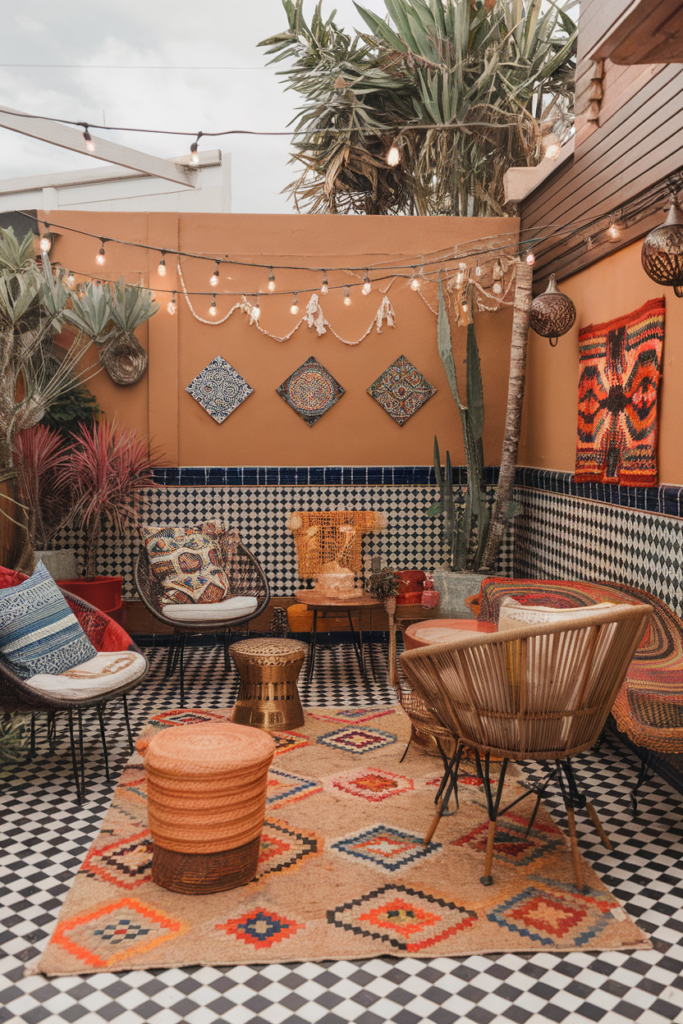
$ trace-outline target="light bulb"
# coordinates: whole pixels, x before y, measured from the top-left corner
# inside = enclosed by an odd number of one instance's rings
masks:
[[[324,271],[322,284],[321,289],[321,294],[328,294],[328,282],[327,275],[326,271]]]
[[[420,284],[419,279],[415,273],[414,268],[413,269],[413,275],[410,281],[410,288],[415,291],[419,290]]]
[[[367,270],[363,279],[362,294],[366,295],[370,294],[372,286],[368,275]]]
[[[502,286],[499,281],[495,281],[493,285],[493,292],[496,294],[500,294],[502,291]]]
[[[39,242],[41,252],[46,254],[50,251],[51,245],[51,241],[48,235],[43,235],[40,239],[40,244]]]
[[[617,241],[621,236],[621,230],[619,225],[613,220],[606,232],[608,238],[612,241]]]
[[[67,282],[70,288],[74,288],[73,287],[75,283],[75,279],[74,274],[70,271],[67,278]]]
[[[85,142],[87,151],[92,153],[96,151],[96,146],[86,126],[85,132],[84,130],[83,135]]]
[[[466,298],[463,298],[461,304],[463,312],[467,313],[468,309],[468,303]]]
[[[105,251],[103,245],[99,251],[96,257],[96,263],[101,266],[105,264]]]
[[[211,277],[209,282],[212,287],[216,287],[219,282],[219,261],[216,261],[216,265],[213,273]]]
[[[164,255],[165,255],[163,251],[161,257],[158,267],[158,274],[161,276],[165,276],[167,271]]]
[[[550,133],[545,136],[542,142],[542,146],[545,158],[552,160],[555,160],[560,155],[561,147],[559,140],[554,133]]]
[[[215,295],[214,294],[212,301],[209,311],[210,316],[215,317],[217,314]]]
[[[344,305],[348,306],[351,305],[351,300],[349,288],[347,284],[344,291]]]
[[[290,308],[291,315],[297,315],[299,312],[298,298],[297,293],[294,293],[294,296],[292,304]]]
[[[175,292],[172,299],[168,303],[167,307],[167,311],[169,315],[174,316],[176,312],[176,303]]]
[[[386,158],[386,162],[388,166],[393,167],[397,166],[400,162],[400,153],[398,148],[394,142],[390,148],[387,154]]]
[[[195,142],[191,144],[190,151],[190,159],[189,161],[191,166],[195,167],[199,165],[200,160],[198,152],[198,144],[195,140]]]
[[[251,313],[254,320],[258,320],[260,316],[260,304],[257,296],[255,304],[252,307]]]
[[[276,286],[274,272],[273,274],[273,269],[271,266],[268,282],[268,288],[270,292],[274,292]]]
[[[526,255],[525,260],[528,265],[533,266],[535,263],[535,256],[532,250],[529,250]]]

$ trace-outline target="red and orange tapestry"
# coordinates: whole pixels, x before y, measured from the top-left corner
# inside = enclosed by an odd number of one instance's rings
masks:
[[[664,332],[665,302],[663,298],[651,300],[634,312],[606,323],[581,328],[579,335],[580,365],[577,445],[575,478],[577,482],[600,482],[643,487],[657,485],[656,444],[657,440],[657,403]]]

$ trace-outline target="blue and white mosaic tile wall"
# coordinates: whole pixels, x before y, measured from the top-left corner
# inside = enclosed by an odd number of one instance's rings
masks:
[[[444,563],[439,521],[428,517],[425,512],[438,499],[438,490],[429,481],[430,467],[379,467],[383,479],[374,484],[376,468],[356,467],[273,469],[177,469],[157,471],[164,484],[145,493],[148,506],[142,519],[149,524],[188,525],[218,517],[236,526],[243,544],[258,558],[268,576],[273,596],[290,596],[303,585],[298,573],[293,536],[286,524],[292,511],[368,509],[387,513],[388,529],[364,537],[364,555],[382,554],[387,564],[402,568],[435,569]],[[98,573],[124,575],[123,597],[129,601],[137,598],[132,572],[139,545],[134,534],[121,542],[105,532],[98,562]],[[78,556],[82,549],[82,538],[74,532],[66,531],[57,538],[56,547],[75,547]],[[507,543],[499,565],[504,573],[512,572],[512,547]],[[239,482],[225,484],[228,475]]]

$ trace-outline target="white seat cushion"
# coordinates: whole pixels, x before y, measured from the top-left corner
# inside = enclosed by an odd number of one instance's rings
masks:
[[[613,611],[616,607],[615,603],[606,602],[579,607],[563,608],[523,605],[512,598],[508,597],[501,602],[498,626],[499,632],[526,627],[532,625],[550,625],[563,621],[571,622],[596,613],[607,613]]]
[[[425,627],[415,631],[415,637],[420,640],[432,644],[437,644],[451,642],[465,638],[479,637],[480,636],[487,635],[481,631],[441,627]]]
[[[179,622],[188,623],[211,622],[243,617],[258,607],[258,601],[256,597],[234,597],[223,601],[198,604],[174,604],[164,605],[163,611],[165,616]]]
[[[56,698],[71,699],[86,699],[102,695],[136,679],[144,673],[146,666],[146,660],[142,655],[134,651],[100,652],[93,658],[59,675],[39,674],[28,679],[25,684],[40,692]]]

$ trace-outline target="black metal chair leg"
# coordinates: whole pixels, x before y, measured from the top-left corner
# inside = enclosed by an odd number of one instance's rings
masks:
[[[166,667],[164,676],[164,680],[169,679],[172,673],[174,661],[176,641],[176,635],[172,633],[170,640],[166,663]]]
[[[640,787],[647,779],[649,771],[649,766],[647,757],[647,753],[643,750],[639,755],[641,759],[641,763],[637,780],[635,785],[630,795],[632,810],[632,816],[636,818],[638,811],[636,793]]]
[[[180,685],[181,707],[185,706],[184,670],[184,664],[185,644],[186,634],[182,633],[180,637],[180,652],[179,656],[180,674]]]
[[[29,755],[31,759],[34,759],[36,755],[36,730],[35,713],[31,713],[30,738],[30,751]]]
[[[223,633],[224,666],[226,674],[229,674],[231,670],[231,659],[229,651],[232,637],[232,631],[231,629]]]
[[[398,763],[402,763],[405,758],[412,743],[412,734],[411,732],[411,736],[405,749]]]
[[[101,739],[103,751],[106,778],[109,783],[110,780],[109,762],[103,712],[103,706],[99,703],[96,707],[99,723]]]
[[[54,754],[56,749],[56,712],[53,711],[48,713],[47,720],[47,734],[49,750],[51,754]]]
[[[313,626],[310,640],[308,665],[307,674],[307,684],[310,684],[312,680],[314,671],[317,642],[317,618],[318,614],[317,609],[314,609],[313,614]]]
[[[175,641],[175,647],[172,668],[171,672],[174,674],[178,666],[179,661],[181,652],[182,641],[185,634],[176,634]]]
[[[85,799],[85,770],[84,747],[83,724],[83,719],[82,708],[78,707],[79,742],[80,764],[83,795]]]
[[[122,699],[123,703],[123,707],[129,747],[129,751],[132,753],[134,749],[134,745],[129,716],[129,712],[127,702],[127,696],[124,694]]]
[[[77,803],[83,803],[83,794],[81,790],[81,781],[76,752],[73,717],[73,712],[71,708],[68,711],[68,721],[70,740],[73,774],[76,787],[76,791]]]

